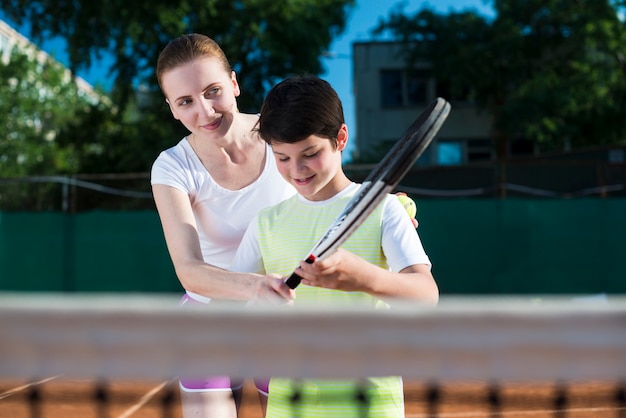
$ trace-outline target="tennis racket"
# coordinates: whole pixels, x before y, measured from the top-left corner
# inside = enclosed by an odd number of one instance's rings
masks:
[[[442,98],[437,98],[420,114],[363,182],[359,190],[348,203],[326,232],[314,246],[304,261],[310,264],[330,254],[345,242],[401,180],[428,146],[439,130],[449,113],[450,109],[450,104]],[[295,289],[301,282],[301,278],[295,271],[284,281],[291,289]]]

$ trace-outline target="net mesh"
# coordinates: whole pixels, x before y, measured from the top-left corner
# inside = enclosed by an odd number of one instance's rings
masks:
[[[178,297],[135,295],[66,295],[2,294],[0,300],[0,417],[182,417],[177,376],[201,377],[223,374],[240,377],[275,375],[297,378],[364,378],[370,376],[403,375],[406,417],[626,417],[626,297],[478,298],[443,297],[436,309],[397,302],[392,310],[374,311],[359,307],[259,307],[217,303],[204,307],[177,307]],[[245,380],[241,418],[262,416],[251,380]],[[356,416],[369,417],[367,387],[354,392]],[[294,386],[292,401],[294,417],[300,416],[300,395]]]

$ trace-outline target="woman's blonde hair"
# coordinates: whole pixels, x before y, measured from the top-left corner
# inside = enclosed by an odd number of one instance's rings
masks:
[[[164,73],[179,66],[200,58],[211,57],[217,58],[222,64],[226,72],[230,73],[232,68],[225,54],[219,45],[214,40],[207,36],[201,34],[194,33],[181,36],[172,40],[168,44],[161,52],[158,58],[156,68],[156,74],[159,85],[162,89],[161,81]]]

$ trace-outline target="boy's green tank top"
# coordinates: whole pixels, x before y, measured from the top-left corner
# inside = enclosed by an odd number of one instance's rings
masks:
[[[375,377],[359,380],[331,380],[309,379],[296,380],[277,377],[272,377],[270,382],[267,418],[316,417],[404,417],[404,406],[402,382],[401,377]],[[286,276],[292,273],[300,261],[306,257],[313,246],[338,216],[358,187],[353,191],[331,202],[318,205],[303,202],[296,196],[261,212],[258,219],[258,239],[266,273],[274,273]],[[380,204],[342,247],[383,268],[388,268],[381,246],[383,204]],[[382,302],[364,292],[346,292],[300,285],[297,289],[295,303],[320,305],[327,304],[369,304],[374,308],[385,306]]]

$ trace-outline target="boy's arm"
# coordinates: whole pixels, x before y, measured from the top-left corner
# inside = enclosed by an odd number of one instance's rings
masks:
[[[298,272],[304,279],[303,283],[310,285],[346,291],[362,291],[383,299],[402,299],[430,303],[438,303],[438,289],[430,268],[430,261],[425,252],[417,233],[397,198],[388,198],[385,202],[383,217],[382,245],[390,270],[385,269],[369,263],[357,255],[341,249],[325,259],[311,264],[301,263]]]
[[[340,248],[322,261],[317,261],[312,264],[301,262],[297,273],[303,278],[302,283],[311,286],[347,291],[361,291],[390,302],[397,300],[408,300],[436,305],[439,296],[438,289],[428,264],[417,264],[408,266],[399,272],[394,272],[377,266],[350,252]]]

